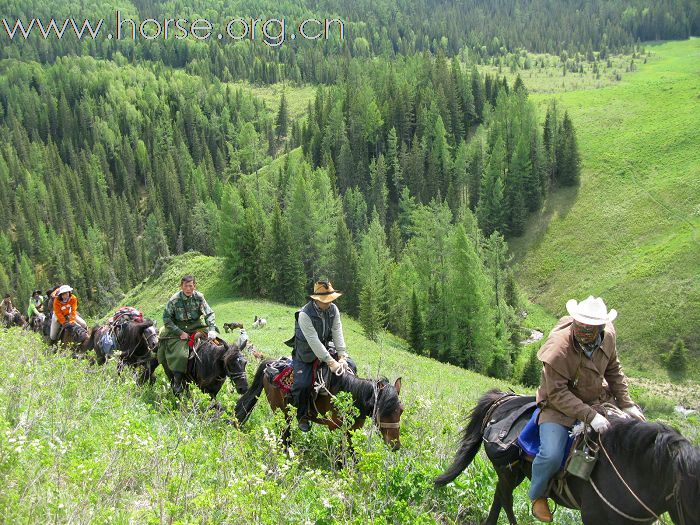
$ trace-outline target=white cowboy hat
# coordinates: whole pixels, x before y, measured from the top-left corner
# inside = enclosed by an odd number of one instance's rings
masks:
[[[579,303],[574,299],[570,299],[566,304],[566,308],[570,315],[578,322],[589,325],[603,325],[614,320],[617,316],[617,312],[614,308],[608,311],[606,305],[600,297],[596,298],[590,296]]]
[[[59,296],[67,292],[73,292],[73,288],[68,285],[63,285],[58,289],[57,294]]]

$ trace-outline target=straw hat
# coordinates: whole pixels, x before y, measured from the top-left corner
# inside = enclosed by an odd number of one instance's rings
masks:
[[[600,297],[596,298],[590,296],[579,303],[574,299],[570,299],[566,304],[567,312],[578,322],[589,325],[603,325],[614,320],[617,316],[617,311],[614,309],[608,310],[604,302]]]
[[[329,303],[333,301],[342,295],[342,293],[334,289],[330,281],[320,280],[322,281],[317,281],[314,285],[314,289],[313,293],[309,297],[310,299],[317,300],[324,303]]]

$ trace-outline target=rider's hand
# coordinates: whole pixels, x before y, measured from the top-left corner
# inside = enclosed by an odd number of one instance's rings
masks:
[[[213,340],[217,338],[217,332],[212,330],[213,331],[209,331],[207,335],[209,340]]]
[[[184,340],[185,340],[189,339],[189,335],[185,332],[182,332],[179,337],[179,339]]]
[[[610,424],[608,420],[603,416],[597,413],[590,424],[591,426],[596,432],[601,433],[605,431],[610,428]]]
[[[346,364],[347,362],[346,358],[347,356],[343,354],[339,356],[337,361],[342,365]]]
[[[343,367],[339,362],[332,358],[328,358],[330,359],[326,362],[331,372],[336,373],[340,370],[340,375],[344,369]]]
[[[638,407],[633,405],[629,407],[623,408],[623,411],[629,415],[637,419],[642,421],[646,421],[646,418]]]

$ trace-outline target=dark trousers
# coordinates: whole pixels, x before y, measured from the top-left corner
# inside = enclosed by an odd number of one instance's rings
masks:
[[[310,394],[313,382],[313,362],[307,363],[297,359],[293,359],[294,381],[291,393],[293,401],[297,408],[297,420],[306,419],[308,412]]]

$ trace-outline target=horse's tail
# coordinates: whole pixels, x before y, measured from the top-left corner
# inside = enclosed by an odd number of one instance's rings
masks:
[[[463,432],[463,436],[457,453],[451,464],[446,471],[436,478],[434,482],[436,486],[442,486],[452,481],[463,471],[469,466],[478,452],[482,442],[483,434],[482,430],[484,418],[494,402],[504,395],[504,393],[495,389],[492,389],[481,397],[476,405],[470,413],[470,420]]]
[[[257,370],[252,383],[246,393],[243,394],[239,399],[235,407],[235,416],[240,425],[244,425],[257,402],[259,396],[263,389],[263,382],[265,369],[267,368],[268,364],[274,361],[270,359],[261,362]]]

